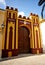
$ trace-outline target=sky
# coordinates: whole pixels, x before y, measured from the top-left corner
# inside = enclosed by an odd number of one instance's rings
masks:
[[[7,5],[8,6],[16,8],[18,8],[19,14],[21,13],[22,15],[29,16],[31,12],[32,13],[37,14],[40,16],[41,16],[41,12],[42,6],[38,6],[38,4],[39,0],[0,0],[0,8],[5,9]]]
[[[31,13],[38,14],[40,18],[41,16],[41,12],[43,4],[42,6],[38,6],[38,4],[39,0],[0,0],[0,7],[1,9],[5,9],[7,5],[8,6],[12,7],[17,8],[19,13],[17,14],[21,14],[23,17],[24,15],[28,17],[30,14]],[[42,42],[44,45],[45,46],[45,29],[44,31],[45,27],[45,23],[44,23],[40,25],[40,27],[42,35]],[[45,14],[45,11],[44,12]],[[45,15],[44,16],[45,18]],[[44,47],[44,48],[45,48],[45,47]]]

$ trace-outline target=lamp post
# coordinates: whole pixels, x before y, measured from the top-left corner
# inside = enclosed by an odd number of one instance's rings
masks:
[[[5,25],[4,22],[1,24],[2,32],[3,33]]]

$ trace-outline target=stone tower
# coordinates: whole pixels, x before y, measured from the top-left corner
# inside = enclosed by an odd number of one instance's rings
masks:
[[[4,23],[5,25],[4,32],[5,30],[3,38],[2,53],[2,57],[6,57],[13,56],[18,54],[18,41],[17,43],[18,39],[18,18],[17,20],[18,16],[17,18],[18,14],[18,11],[16,7],[14,11],[13,7],[9,8],[7,5],[5,13],[5,19]]]
[[[32,24],[32,29],[33,33],[32,31],[33,40],[32,40],[33,42],[33,46],[32,53],[38,53],[36,54],[41,53],[43,52],[41,41],[41,36],[40,32],[41,34],[40,30],[40,26],[39,19],[38,15],[32,14],[32,12],[30,16],[31,16]]]

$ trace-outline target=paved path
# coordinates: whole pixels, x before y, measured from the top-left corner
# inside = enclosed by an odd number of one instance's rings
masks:
[[[26,57],[27,56],[23,57],[12,59],[7,60],[3,61],[0,62],[0,65],[45,65],[45,54],[41,54],[43,55],[37,55],[29,56],[29,55]]]

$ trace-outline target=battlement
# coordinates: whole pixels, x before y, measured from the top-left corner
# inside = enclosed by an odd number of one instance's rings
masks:
[[[16,7],[15,9],[12,7],[6,6],[6,9],[18,11],[18,9]]]
[[[22,15],[17,16],[20,18],[22,18]]]
[[[20,18],[26,19],[26,16],[21,17],[23,16],[21,15],[17,16]]]
[[[9,9],[9,6],[6,6],[6,9]]]
[[[30,20],[30,18],[25,16],[19,15],[18,18]]]
[[[31,13],[30,12],[30,16],[33,16],[38,17],[38,15]]]
[[[26,19],[26,16],[23,16],[23,19]]]
[[[27,20],[30,20],[29,16],[28,18],[27,16]]]
[[[15,9],[12,7],[6,6],[6,9],[10,10],[14,10],[18,12],[18,9],[16,7]],[[40,17],[36,14],[30,13],[30,16],[28,17],[32,16],[30,17]],[[26,16],[21,17],[23,16],[21,15],[19,15],[19,18],[28,19],[29,21],[30,18],[26,18]]]

